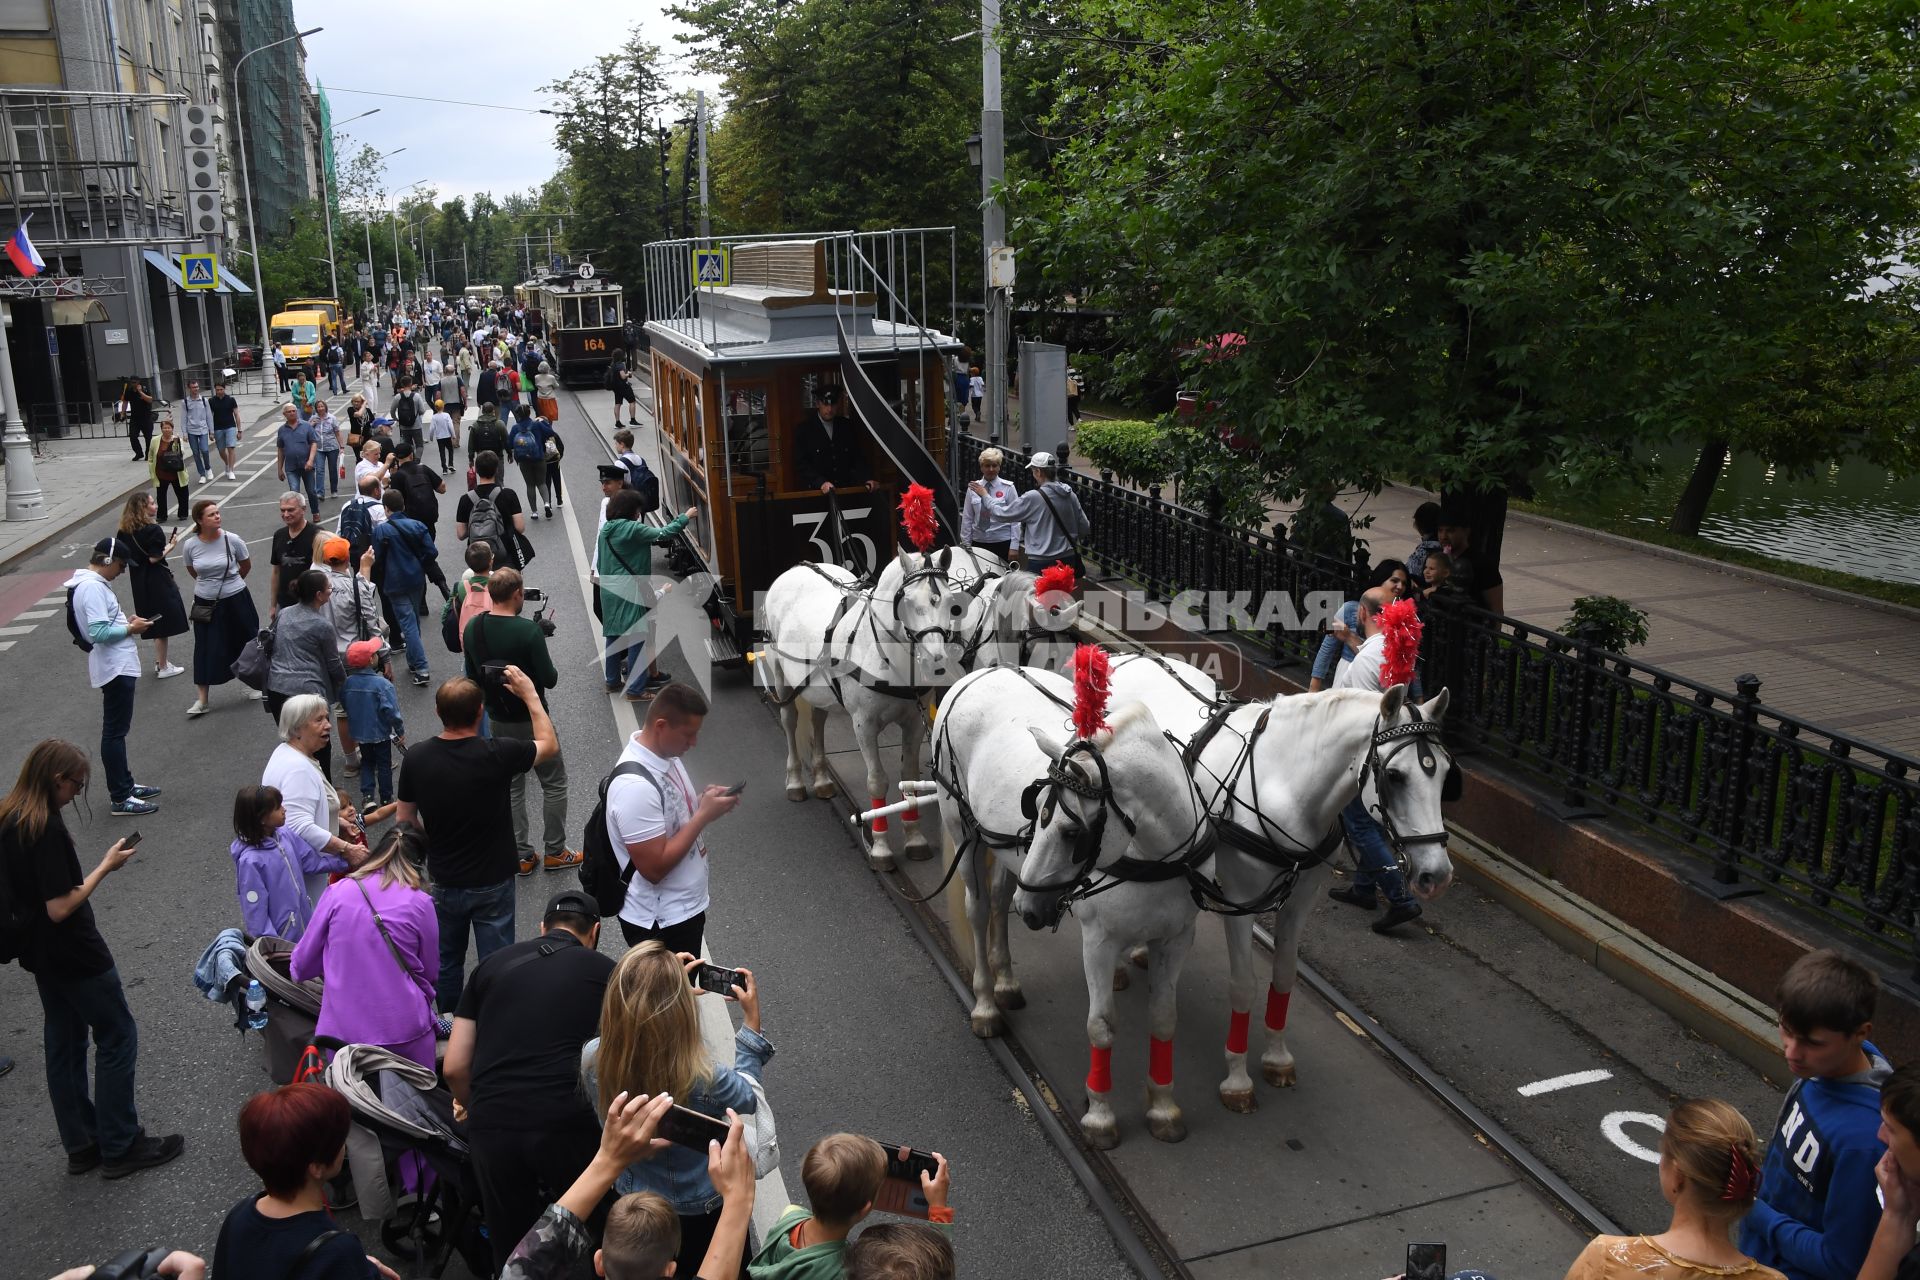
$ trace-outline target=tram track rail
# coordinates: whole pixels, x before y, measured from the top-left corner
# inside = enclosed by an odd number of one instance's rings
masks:
[[[1131,1266],[1143,1277],[1191,1278],[1194,1273],[1113,1160],[1081,1139],[1077,1118],[1060,1092],[1042,1074],[1029,1050],[1022,1043],[1015,1025],[982,1043],[1012,1083],[1023,1105],[1081,1187]],[[1467,1140],[1482,1143],[1552,1201],[1571,1220],[1593,1234],[1621,1234],[1621,1227],[1409,1047],[1305,960],[1298,965],[1298,979],[1356,1035],[1468,1130]],[[946,925],[928,903],[912,901],[916,888],[904,869],[881,874],[893,891],[888,895],[964,1010],[973,1004],[973,990],[947,939]],[[1086,638],[1123,650],[1146,651],[1149,646],[1105,629]],[[1274,940],[1266,925],[1255,922],[1255,941],[1270,954]],[[833,802],[845,815],[854,811],[844,780]],[[615,456],[608,427],[593,432],[610,459]],[[593,421],[575,388],[566,388],[585,421]],[[651,381],[637,368],[650,408]],[[849,826],[849,843],[858,849],[860,841]]]

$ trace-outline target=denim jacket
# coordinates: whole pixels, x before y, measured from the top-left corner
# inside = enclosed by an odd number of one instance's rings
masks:
[[[707,1153],[676,1145],[656,1151],[650,1159],[632,1164],[617,1179],[614,1190],[621,1195],[652,1190],[667,1199],[681,1216],[701,1216],[717,1210],[722,1202],[709,1177]],[[729,1107],[742,1116],[755,1113],[758,1105],[748,1075],[758,1081],[775,1048],[765,1037],[743,1025],[736,1030],[734,1067],[715,1066],[713,1078],[703,1087],[695,1087],[690,1097],[675,1098],[677,1104],[723,1120]],[[598,1084],[594,1067],[600,1042],[598,1036],[582,1047],[582,1073],[590,1097],[597,1097]]]

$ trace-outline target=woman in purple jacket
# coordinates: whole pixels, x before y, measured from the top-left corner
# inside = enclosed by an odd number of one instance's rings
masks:
[[[433,1012],[434,978],[437,974],[439,931],[437,917],[417,866],[424,862],[424,841],[417,829],[403,823],[391,830],[365,862],[325,890],[291,958],[290,973],[297,982],[323,976],[326,988],[315,1034],[347,1042],[381,1046],[430,1068],[435,1064],[436,1022]]]
[[[349,870],[349,859],[317,852],[286,826],[286,809],[278,788],[250,784],[241,788],[236,797],[232,824],[236,837],[229,848],[236,870],[236,890],[246,933],[251,937],[271,936],[298,943],[314,910],[303,878],[307,874],[329,874]]]

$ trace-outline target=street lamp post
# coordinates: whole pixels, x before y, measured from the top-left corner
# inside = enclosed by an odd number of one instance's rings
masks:
[[[257,217],[252,203],[249,166],[245,141],[245,115],[239,90],[241,70],[247,60],[256,54],[317,33],[325,28],[317,26],[248,51],[240,56],[234,64],[232,101],[236,120],[238,149],[241,161],[244,197],[247,208],[249,236],[253,261],[253,283],[258,311],[259,339],[264,353],[268,344],[269,330],[261,278],[257,233]]]
[[[396,193],[396,205],[394,210],[389,210],[390,226],[393,237],[396,266],[396,280],[400,303],[404,307],[406,294],[404,277],[401,264],[397,231],[397,211],[399,202],[398,197],[406,192],[427,184],[430,180],[421,180],[399,189]]]
[[[366,240],[366,260],[370,275],[369,285],[372,299],[373,319],[378,320],[379,301],[377,273],[374,269],[370,229],[372,218],[368,217],[363,223]],[[404,146],[380,155],[377,160],[383,161],[408,149]],[[399,264],[396,260],[396,278]]]
[[[1005,358],[1010,314],[1011,258],[1006,249],[1006,214],[997,189],[1004,181],[1005,166],[1000,53],[998,45],[999,0],[981,0],[981,24],[983,92],[980,135],[968,142],[969,155],[980,166],[983,219],[983,266],[986,289],[985,337],[986,409],[989,435],[995,445],[1008,438],[1008,385]]]
[[[332,295],[337,305],[343,301],[338,283],[333,224],[331,217],[331,205],[332,195],[327,183],[327,177],[324,164],[322,170],[322,195],[328,246],[328,260]],[[340,122],[340,126],[380,112],[381,108],[375,108]],[[340,132],[336,125],[334,132]]]

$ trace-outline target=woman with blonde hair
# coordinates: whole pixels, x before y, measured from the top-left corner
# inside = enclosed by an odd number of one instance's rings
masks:
[[[1740,1280],[1785,1280],[1783,1274],[1741,1253],[1731,1240],[1732,1229],[1752,1206],[1757,1194],[1762,1153],[1749,1122],[1729,1104],[1711,1098],[1682,1102],[1669,1113],[1660,1146],[1659,1177],[1662,1194],[1674,1211],[1667,1231],[1653,1236],[1602,1236],[1592,1240],[1566,1273],[1566,1280],[1700,1280],[1705,1277],[1736,1277]]]
[[[143,638],[154,641],[156,678],[165,679],[183,674],[184,669],[168,661],[169,638],[189,630],[189,618],[167,559],[178,542],[178,530],[171,536],[156,522],[155,499],[143,491],[128,497],[118,526],[117,555],[127,563],[136,616],[148,618],[151,623]]]
[[[669,952],[663,943],[649,939],[626,952],[610,978],[602,1006],[599,1036],[582,1047],[582,1078],[603,1117],[617,1095],[668,1094],[680,1105],[725,1122],[729,1108],[743,1117],[758,1110],[754,1088],[775,1048],[761,1035],[758,991],[751,970],[737,969],[741,981],[729,998],[740,1004],[744,1023],[736,1033],[734,1066],[717,1065],[708,1058],[701,1037],[696,999],[709,993],[694,990],[689,977],[701,962],[693,954]],[[672,1145],[627,1168],[615,1184],[620,1195],[651,1190],[669,1200],[680,1220],[681,1243],[676,1274],[694,1276],[704,1257],[721,1215],[705,1152]]]

